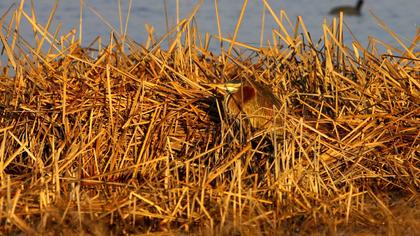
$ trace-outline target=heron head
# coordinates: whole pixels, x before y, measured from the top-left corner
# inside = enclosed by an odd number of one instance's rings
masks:
[[[213,84],[210,85],[215,88],[219,91],[225,95],[230,94],[237,92],[242,85],[242,81],[240,80],[234,80],[223,83],[219,83]]]

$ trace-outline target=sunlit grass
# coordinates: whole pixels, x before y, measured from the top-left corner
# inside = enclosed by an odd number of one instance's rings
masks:
[[[54,10],[46,25],[40,25],[33,12],[25,12],[18,5],[5,14],[11,17],[10,25],[3,21],[0,36],[6,61],[2,62],[0,82],[0,175],[1,179],[0,218],[0,231],[8,233],[21,231],[27,234],[46,233],[79,234],[83,232],[97,235],[170,231],[174,234],[187,231],[202,234],[314,233],[358,232],[414,234],[419,227],[418,193],[419,185],[420,69],[418,45],[420,34],[407,46],[383,24],[403,49],[397,49],[372,38],[367,49],[356,41],[350,46],[343,44],[344,25],[342,16],[324,24],[322,40],[312,39],[301,17],[294,23],[284,11],[277,15],[267,2],[263,1],[267,10],[278,24],[270,39],[259,38],[263,47],[256,47],[236,40],[237,31],[242,27],[240,17],[232,39],[222,36],[218,18],[219,33],[214,37],[226,46],[218,56],[208,50],[210,37],[200,33],[193,20],[199,5],[187,19],[178,19],[179,24],[158,40],[153,38],[153,27],[148,27],[149,39],[141,45],[131,40],[125,23],[120,19],[120,30],[110,36],[110,44],[103,46],[99,37],[87,47],[80,45],[82,30],[63,33],[49,28],[54,17]],[[208,84],[242,77],[252,78],[271,87],[283,104],[279,112],[285,123],[275,127],[277,137],[273,138],[271,130],[252,130],[224,114],[220,95]],[[32,24],[35,46],[19,36],[21,24]],[[376,47],[378,43],[387,48],[387,54],[378,54]],[[218,4],[215,0],[215,11],[218,16]],[[161,45],[167,39],[168,47]]]

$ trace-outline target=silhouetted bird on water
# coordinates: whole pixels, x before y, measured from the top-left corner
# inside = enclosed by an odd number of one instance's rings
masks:
[[[343,12],[344,15],[353,15],[358,16],[356,15],[361,15],[361,9],[364,1],[362,0],[358,0],[356,6],[339,6],[332,9],[331,9],[329,13],[333,15],[336,15],[340,13],[341,12]]]

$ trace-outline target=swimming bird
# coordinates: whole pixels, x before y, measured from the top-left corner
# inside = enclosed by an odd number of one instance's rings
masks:
[[[260,129],[266,128],[279,123],[276,115],[281,106],[280,100],[275,96],[270,88],[262,84],[251,79],[244,79],[240,80],[235,80],[224,83],[212,84],[212,87],[215,87],[225,95],[224,103],[225,109],[230,116],[237,117],[241,114],[245,114],[249,120],[253,128]]]
[[[354,6],[339,6],[332,9],[331,9],[329,13],[332,15],[336,15],[340,13],[341,12],[343,12],[344,15],[361,15],[361,9],[364,1],[362,0],[358,0],[357,4]]]

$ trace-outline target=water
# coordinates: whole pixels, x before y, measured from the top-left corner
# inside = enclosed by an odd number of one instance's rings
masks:
[[[404,40],[407,45],[415,37],[416,31],[420,31],[420,0],[397,1],[393,0],[366,0],[362,10],[363,14],[359,17],[345,17],[345,21],[359,41],[366,47],[368,41],[368,37],[372,36],[400,48],[397,42],[385,31],[381,28],[369,12],[370,11],[381,19]],[[85,5],[83,9],[83,42],[85,46],[99,35],[106,42],[111,31],[123,32],[129,0],[121,1],[123,15],[121,25],[118,10],[118,0],[85,0]],[[302,16],[308,30],[315,42],[322,36],[322,25],[324,21],[331,22],[332,16],[328,15],[328,11],[333,7],[339,5],[353,5],[357,1],[321,0],[316,1],[310,0],[278,1],[266,0],[277,14],[283,9],[294,24],[298,16]],[[154,27],[154,35],[157,39],[167,31],[164,9],[164,0],[146,1],[134,0],[128,23],[128,35],[139,43],[144,43],[147,38],[145,23]],[[261,18],[264,6],[261,0],[249,0],[241,27],[238,33],[237,40],[255,46],[260,46]],[[61,34],[65,35],[73,29],[79,30],[79,23],[80,1],[60,1],[50,32],[54,32],[61,21]],[[219,0],[219,6],[223,37],[232,37],[243,1],[239,0]],[[217,24],[213,0],[205,0],[201,6],[196,16],[196,21],[201,33],[208,32],[213,36],[217,36]],[[34,0],[38,22],[45,25],[55,1],[49,0]],[[263,46],[271,38],[271,28],[278,28],[270,13],[266,9]],[[199,1],[195,0],[180,0],[180,18],[186,17],[190,14]],[[167,0],[168,21],[170,29],[176,25],[176,0]],[[22,36],[26,39],[32,38],[32,29],[27,22],[23,21],[21,30]],[[2,13],[13,3],[19,4],[18,0],[1,0],[0,9]],[[91,9],[95,9],[113,28],[103,22]],[[30,1],[26,1],[23,8],[30,14]],[[353,40],[350,34],[346,33],[345,43],[349,44]],[[214,50],[219,46],[215,37],[211,48]]]

